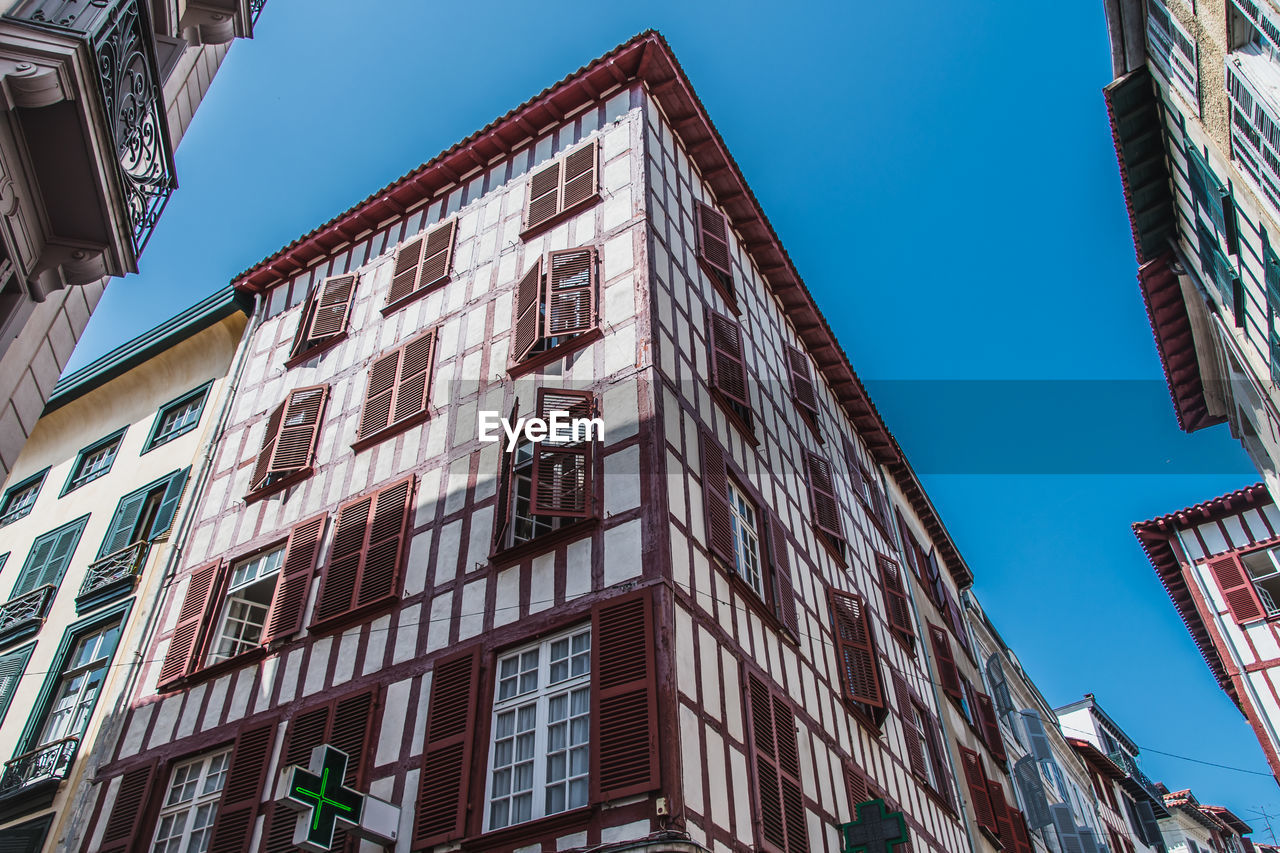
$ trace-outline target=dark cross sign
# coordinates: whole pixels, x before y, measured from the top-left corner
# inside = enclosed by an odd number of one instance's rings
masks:
[[[286,797],[287,804],[302,812],[306,819],[305,836],[301,822],[294,842],[312,850],[327,851],[332,849],[337,821],[352,826],[359,826],[365,801],[364,795],[343,785],[350,756],[337,748],[326,745],[314,749],[309,768],[292,767]]]
[[[875,799],[856,805],[857,816],[855,821],[840,826],[844,842],[843,853],[893,853],[893,846],[908,842],[909,836],[902,812],[887,812],[883,799]]]

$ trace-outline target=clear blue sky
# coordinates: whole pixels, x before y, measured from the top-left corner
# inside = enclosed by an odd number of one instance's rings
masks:
[[[1176,425],[1135,279],[1135,263],[1101,91],[1111,74],[1101,3],[949,2],[831,4],[827,8],[763,3],[463,3],[429,11],[426,3],[391,0],[359,12],[340,0],[269,0],[254,41],[235,44],[177,154],[181,185],[143,257],[142,274],[112,283],[72,360],[78,366],[220,287],[236,274],[640,30],[655,26],[666,35],[805,279],[923,479],[977,577],[976,591],[1051,703],[1064,704],[1092,691],[1141,746],[1266,773],[1261,751],[1238,713],[1215,684],[1130,532],[1129,524],[1253,483],[1258,478],[1224,426],[1186,437]],[[1269,841],[1258,807],[1280,814],[1280,791],[1268,776],[1214,769],[1145,751],[1141,760],[1149,776],[1235,810]]]

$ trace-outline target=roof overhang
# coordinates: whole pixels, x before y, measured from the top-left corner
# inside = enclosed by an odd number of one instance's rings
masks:
[[[1091,743],[1083,739],[1067,738],[1068,743],[1085,761],[1089,766],[1097,771],[1105,778],[1121,783],[1127,778],[1121,769]]]

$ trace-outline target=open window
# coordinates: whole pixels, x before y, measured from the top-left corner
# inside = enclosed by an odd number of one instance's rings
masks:
[[[511,357],[513,370],[531,369],[566,354],[596,339],[599,335],[598,300],[598,259],[594,247],[582,247],[551,252],[536,261],[517,284],[515,301]]]
[[[292,366],[313,357],[346,337],[349,316],[358,277],[353,273],[327,277],[309,291],[300,318],[291,349],[288,365]]]
[[[950,802],[950,788],[947,771],[947,759],[942,745],[941,730],[937,719],[909,687],[904,676],[895,670],[892,677],[897,702],[898,718],[901,726],[910,767],[914,775],[945,801]]]
[[[521,236],[526,238],[547,228],[600,200],[598,181],[598,139],[592,140],[568,152],[549,165],[534,171],[529,179],[524,216],[524,229]]]
[[[246,500],[256,500],[279,491],[304,479],[312,473],[320,425],[322,421],[329,392],[327,384],[294,389],[268,417]]]
[[[785,353],[792,386],[792,398],[802,418],[819,443],[823,443],[818,417],[818,411],[815,387],[810,371],[809,358],[803,350],[785,344]]]

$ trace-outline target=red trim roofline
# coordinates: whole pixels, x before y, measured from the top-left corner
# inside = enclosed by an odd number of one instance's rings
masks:
[[[1074,748],[1088,764],[1106,778],[1119,782],[1125,779],[1125,773],[1113,762],[1091,743],[1082,739],[1066,738],[1068,744]]]

